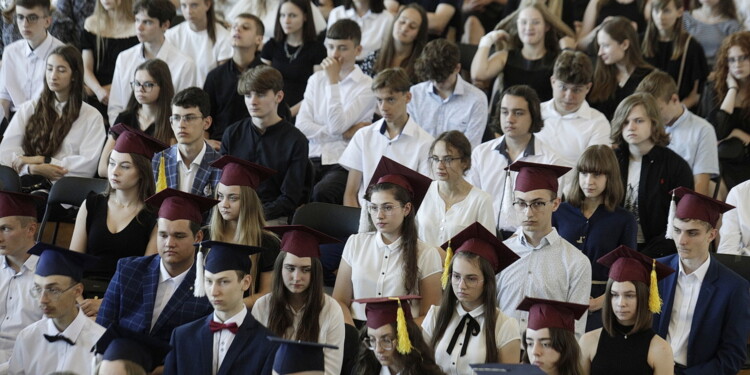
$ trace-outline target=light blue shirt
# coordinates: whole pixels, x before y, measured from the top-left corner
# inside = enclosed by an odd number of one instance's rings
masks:
[[[683,106],[684,113],[670,126],[664,127],[670,136],[670,142],[668,147],[687,161],[694,175],[703,174],[709,174],[713,177],[719,175],[719,166],[717,142],[716,134],[713,126],[704,119],[694,114]]]

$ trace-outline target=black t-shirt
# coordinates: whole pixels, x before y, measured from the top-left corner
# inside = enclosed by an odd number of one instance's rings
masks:
[[[237,92],[237,86],[241,73],[233,61],[229,60],[210,71],[207,76],[203,89],[209,95],[211,107],[212,125],[208,130],[211,139],[217,140],[221,140],[225,129],[230,125],[249,116],[249,114],[242,95]],[[247,69],[250,69],[263,63],[257,54],[256,57]]]
[[[682,80],[678,89],[680,99],[686,98],[693,89],[696,79],[698,82],[698,93],[702,92],[709,72],[706,57],[702,46],[695,39],[691,38],[684,56],[685,60],[685,64],[683,70]],[[655,56],[651,58],[646,58],[647,62],[653,65],[657,68],[668,73],[677,83],[682,62],[683,57],[673,60],[671,59],[674,45],[674,42],[659,42],[655,49]]]
[[[265,60],[271,61],[271,65],[280,71],[284,79],[284,101],[291,107],[303,100],[308,79],[314,73],[313,67],[320,64],[327,55],[325,48],[322,43],[315,41],[306,43],[299,47],[285,46],[285,42],[279,42],[274,39],[270,39],[264,46],[261,53],[261,57]],[[291,55],[298,55],[292,58],[287,57],[287,52]]]

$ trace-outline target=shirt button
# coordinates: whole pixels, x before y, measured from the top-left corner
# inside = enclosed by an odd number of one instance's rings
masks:
[[[380,293],[378,293],[378,296],[383,295]]]
[[[384,275],[386,273],[382,272],[381,275]]]
[[[386,259],[389,257],[386,255],[385,258]]]

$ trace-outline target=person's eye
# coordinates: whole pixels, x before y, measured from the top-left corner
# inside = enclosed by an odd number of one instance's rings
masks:
[[[305,267],[302,269],[303,273],[310,273],[311,271],[311,267]]]

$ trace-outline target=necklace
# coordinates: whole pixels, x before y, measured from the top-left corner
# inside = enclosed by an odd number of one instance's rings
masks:
[[[289,46],[287,42],[285,42],[284,45],[284,51],[287,58],[291,62],[295,60],[298,56],[301,50],[303,45],[299,46],[294,53],[290,53],[289,50]]]

